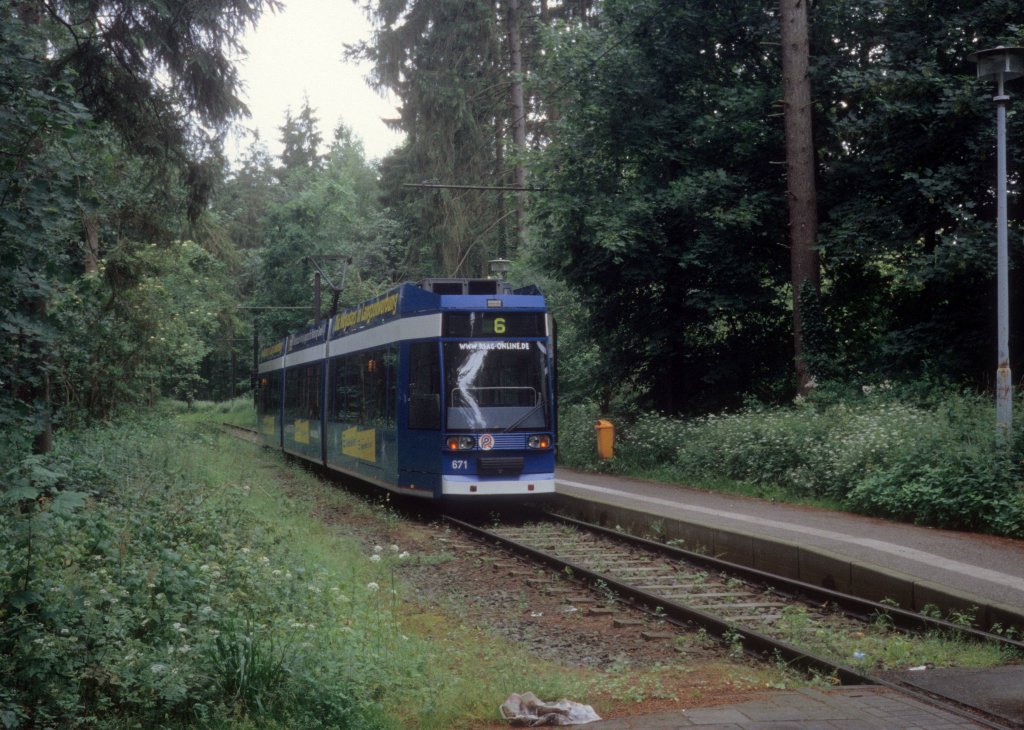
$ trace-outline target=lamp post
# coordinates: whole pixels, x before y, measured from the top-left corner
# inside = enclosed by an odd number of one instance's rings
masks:
[[[994,79],[997,85],[997,94],[994,98],[997,114],[997,263],[998,359],[996,378],[996,432],[1008,436],[1012,427],[1012,382],[1009,358],[1008,253],[1007,213],[1006,132],[1006,111],[1010,97],[1005,93],[1004,82],[1024,75],[1024,48],[1014,47],[997,47],[972,53],[967,60],[977,64],[977,76],[981,79]]]

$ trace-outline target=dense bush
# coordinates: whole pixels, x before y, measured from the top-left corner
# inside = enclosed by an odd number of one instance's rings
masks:
[[[0,728],[148,728],[152,727],[265,728],[473,728],[519,686],[553,697],[582,695],[589,680],[467,626],[403,598],[403,573],[442,556],[410,554],[395,544],[366,546],[338,521],[342,515],[358,516],[358,528],[392,533],[392,519],[272,452],[237,440],[209,423],[253,421],[251,404],[242,399],[225,404],[177,404],[159,414],[141,416],[133,423],[62,433],[57,453],[0,469],[0,697]]]
[[[382,660],[400,639],[391,610],[393,599],[354,567],[346,577],[306,568],[274,528],[240,507],[251,487],[246,482],[215,490],[206,473],[181,458],[210,446],[209,439],[195,432],[184,435],[155,420],[140,426],[107,427],[65,440],[53,458],[29,460],[6,474],[0,539],[0,723],[5,727],[155,727],[220,724],[245,718],[286,727],[376,728],[393,726],[377,703],[382,690],[417,668]],[[372,563],[355,555],[353,564]]]
[[[619,433],[613,469],[623,473],[644,474],[694,483],[714,483],[724,479],[757,485],[776,494],[780,490],[795,498],[823,499],[843,503],[853,511],[940,526],[1024,537],[1024,437],[1008,443],[996,435],[992,401],[972,395],[906,388],[898,392],[887,386],[843,393],[830,390],[783,409],[752,405],[738,412],[681,421],[653,413],[617,423]],[[593,449],[593,432],[574,417],[563,418],[560,439],[573,447],[562,451],[563,463],[587,467],[586,459],[569,460]]]
[[[600,413],[597,405],[592,403],[583,403],[559,407],[558,436],[558,459],[560,463],[571,468],[588,469],[597,469],[599,464],[596,451],[595,425]]]

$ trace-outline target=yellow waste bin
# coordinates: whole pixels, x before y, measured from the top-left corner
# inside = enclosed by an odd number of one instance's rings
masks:
[[[614,425],[609,421],[601,419],[597,421],[595,426],[597,443],[597,452],[600,459],[605,460],[613,458],[614,454]]]

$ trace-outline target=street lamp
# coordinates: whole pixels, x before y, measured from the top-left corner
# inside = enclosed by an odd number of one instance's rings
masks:
[[[996,432],[1009,436],[1012,426],[1012,384],[1009,355],[1008,256],[1007,211],[1006,134],[1006,110],[1010,98],[1004,91],[1004,82],[1024,76],[1024,48],[1014,47],[998,47],[977,52],[968,56],[968,60],[977,64],[977,74],[979,79],[995,79],[997,86],[997,94],[994,98],[997,110],[997,265],[998,359],[996,378]]]

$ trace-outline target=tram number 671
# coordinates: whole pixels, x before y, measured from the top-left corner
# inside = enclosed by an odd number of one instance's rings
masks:
[[[451,464],[451,468],[455,471],[462,470],[468,470],[469,466],[468,460],[456,459],[458,460],[452,460]]]

